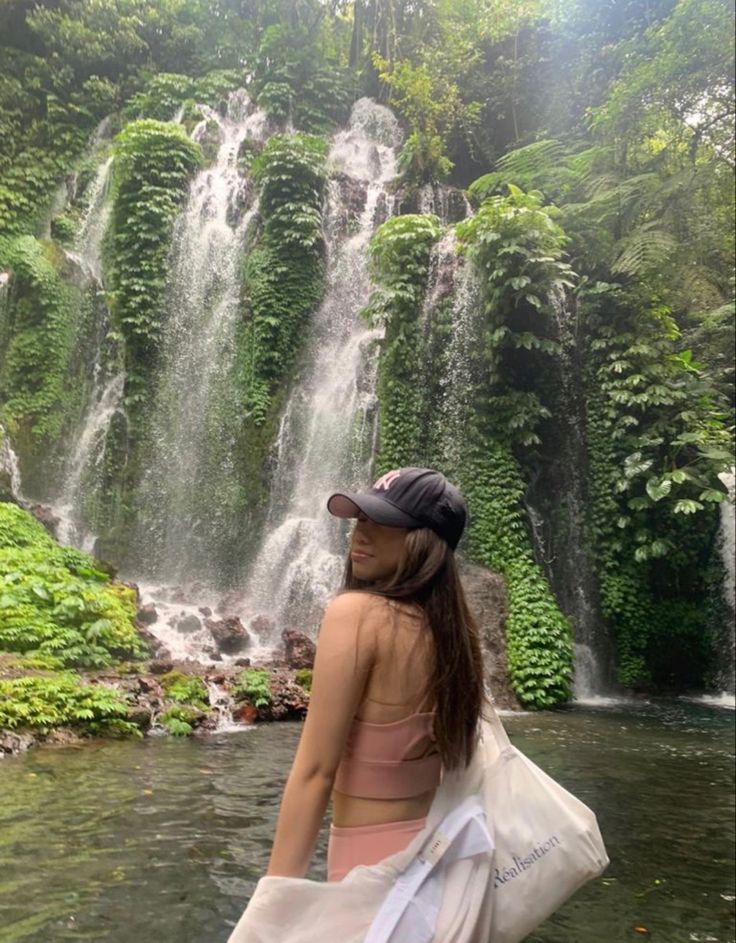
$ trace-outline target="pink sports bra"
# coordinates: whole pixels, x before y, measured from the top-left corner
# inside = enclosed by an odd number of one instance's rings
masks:
[[[406,754],[426,737],[434,743],[433,721],[436,711],[415,713],[398,721],[378,724],[355,718],[347,740],[345,750],[336,774],[333,789],[352,797],[384,799],[407,798],[421,794],[438,786],[441,778],[441,756],[437,751],[417,758],[405,759]]]

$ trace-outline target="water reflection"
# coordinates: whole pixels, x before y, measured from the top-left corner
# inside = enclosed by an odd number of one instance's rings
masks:
[[[156,739],[137,743],[109,742],[40,751],[0,763],[0,943],[94,940],[98,943],[216,943],[227,938],[267,863],[281,796],[302,724],[289,722],[203,740]],[[729,943],[734,940],[734,713],[681,701],[600,708],[589,707],[503,718],[516,745],[597,812],[612,863],[604,876],[584,888],[530,938],[528,943],[613,943],[618,940],[649,939],[675,943],[708,940]],[[327,820],[319,837],[311,879],[325,879]]]

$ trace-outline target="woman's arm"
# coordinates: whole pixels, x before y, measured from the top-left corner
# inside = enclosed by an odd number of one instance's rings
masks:
[[[319,632],[314,665],[310,702],[293,765],[283,795],[267,875],[272,876],[304,877],[308,869],[353,718],[362,699],[375,659],[376,648],[374,631],[365,615],[371,599],[364,594],[352,592],[337,596],[327,607]]]

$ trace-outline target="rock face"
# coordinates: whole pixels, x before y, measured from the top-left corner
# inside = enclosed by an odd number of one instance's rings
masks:
[[[313,668],[316,649],[315,643],[304,633],[294,630],[287,629],[282,632],[282,640],[284,645],[286,665],[290,668]]]
[[[240,651],[248,645],[250,641],[249,633],[236,616],[216,621],[207,618],[205,625],[211,633],[219,652],[232,653]]]
[[[460,573],[469,606],[479,623],[485,668],[485,675],[497,706],[503,709],[520,710],[520,705],[507,679],[505,624],[507,616],[506,587],[502,576],[483,567],[460,560]]]

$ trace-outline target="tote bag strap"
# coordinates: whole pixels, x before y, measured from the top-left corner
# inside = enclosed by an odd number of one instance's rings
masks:
[[[486,686],[486,691],[489,703],[488,709],[487,720],[488,720],[499,750],[501,751],[511,746],[511,742],[498,714],[495,707],[495,699],[491,693],[490,689]]]

